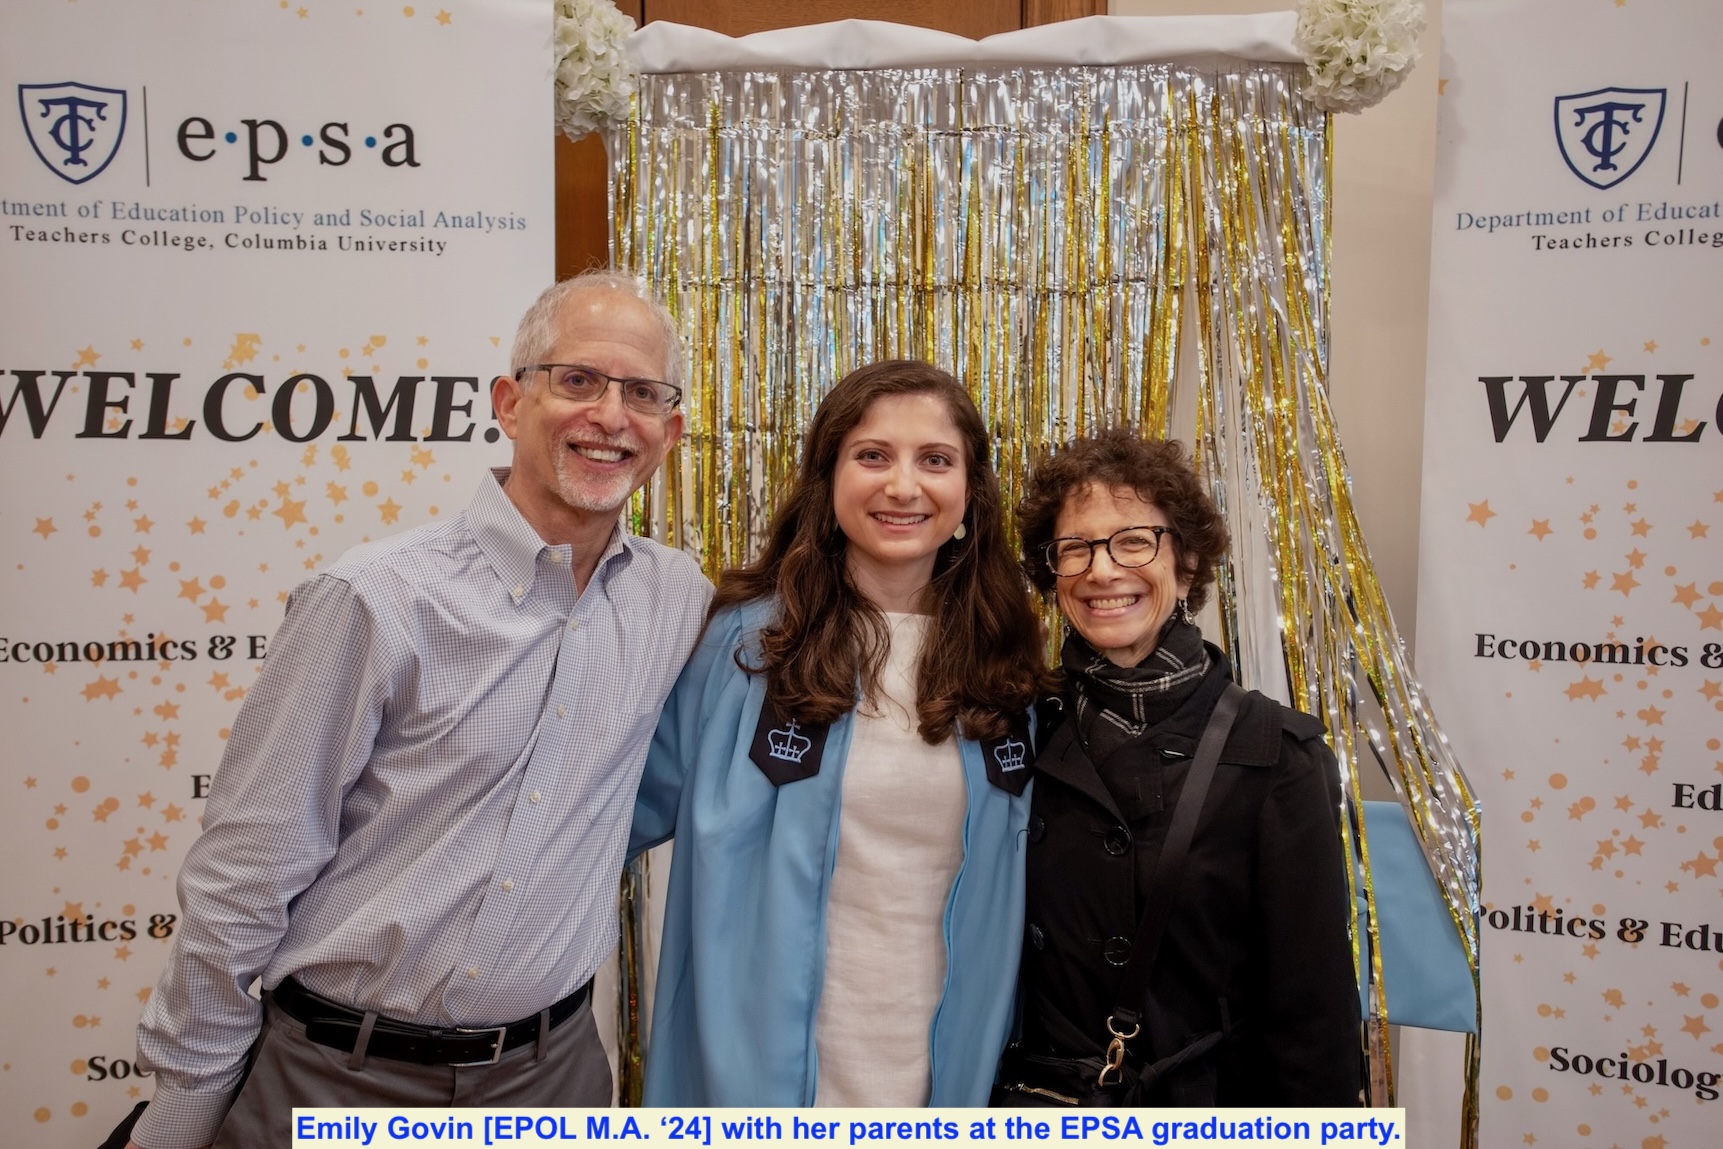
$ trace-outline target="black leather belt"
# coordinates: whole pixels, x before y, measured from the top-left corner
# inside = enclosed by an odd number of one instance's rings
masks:
[[[535,1014],[508,1025],[478,1029],[428,1027],[378,1016],[366,1047],[366,1055],[427,1065],[460,1066],[494,1063],[507,1051],[538,1040],[540,1015]],[[269,994],[283,1012],[305,1025],[308,1040],[347,1053],[354,1049],[366,1014],[315,994],[289,976]],[[553,1029],[574,1014],[589,996],[591,981],[549,1008],[549,1025]]]

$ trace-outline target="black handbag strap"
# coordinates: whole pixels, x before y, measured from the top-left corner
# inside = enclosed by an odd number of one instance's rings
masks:
[[[1237,683],[1228,683],[1210,716],[1180,794],[1162,850],[1157,858],[1144,910],[1108,1022],[1111,1039],[1122,1053],[1122,1041],[1135,1034],[1139,1027],[1142,1003],[1146,1000],[1150,977],[1180,882],[1181,874],[1218,761],[1246,693]]]

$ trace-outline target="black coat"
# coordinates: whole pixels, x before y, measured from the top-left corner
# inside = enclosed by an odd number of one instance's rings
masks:
[[[1244,699],[1207,795],[1150,980],[1142,1034],[1128,1045],[1135,1065],[1148,1065],[1219,1029],[1228,1035],[1210,1053],[1170,1073],[1146,1098],[1153,1105],[1359,1105],[1363,1078],[1359,1001],[1348,933],[1349,914],[1339,832],[1340,791],[1336,765],[1318,720],[1253,692]],[[1114,752],[1097,770],[1068,720],[1044,743],[1036,764],[1028,846],[1023,1045],[1026,1052],[1065,1057],[1098,1057],[1107,1043],[1106,1024],[1158,856],[1201,733],[1229,677],[1219,652],[1210,647],[1213,670],[1175,713]]]

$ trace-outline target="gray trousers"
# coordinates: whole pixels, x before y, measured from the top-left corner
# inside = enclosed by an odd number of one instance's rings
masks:
[[[595,1028],[590,997],[575,1013],[537,1042],[508,1051],[494,1064],[455,1067],[422,1065],[367,1056],[362,1046],[348,1054],[307,1040],[304,1026],[266,1000],[262,1029],[249,1055],[248,1075],[213,1144],[216,1149],[291,1146],[291,1112],[294,1107],[453,1107],[564,1108],[605,1107],[612,1103],[612,1072]]]

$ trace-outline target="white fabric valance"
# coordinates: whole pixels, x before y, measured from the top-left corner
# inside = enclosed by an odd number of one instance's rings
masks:
[[[1300,62],[1294,43],[1295,11],[1243,15],[1143,17],[1095,16],[1003,33],[976,40],[934,30],[873,20],[847,20],[781,29],[735,38],[705,29],[661,21],[648,23],[626,42],[630,59],[640,71],[647,74],[772,69],[827,69],[846,70],[958,65],[1099,66],[1150,63],[1217,55],[1262,62]]]

